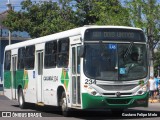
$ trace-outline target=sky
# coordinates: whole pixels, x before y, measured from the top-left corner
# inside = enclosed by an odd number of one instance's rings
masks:
[[[14,10],[17,11],[21,9],[21,5],[19,4],[24,0],[4,0],[0,0],[0,13],[6,10],[7,10],[7,6],[5,5],[9,2],[8,1],[10,1],[10,2],[12,5],[13,7],[14,5]],[[43,1],[50,1],[48,0],[31,0],[36,2]]]

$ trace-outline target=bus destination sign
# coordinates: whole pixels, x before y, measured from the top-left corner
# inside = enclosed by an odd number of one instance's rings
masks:
[[[145,40],[143,32],[139,30],[121,29],[88,29],[87,31],[86,29],[85,36],[85,41],[100,41],[98,40],[110,41],[114,40],[115,41],[130,41],[141,42],[145,42]]]

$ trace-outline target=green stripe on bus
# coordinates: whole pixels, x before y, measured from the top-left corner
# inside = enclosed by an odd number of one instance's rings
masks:
[[[17,89],[19,85],[23,88],[23,89],[28,87],[28,73],[25,73],[24,70],[18,70],[17,72],[16,70],[16,75],[14,79],[16,81],[13,81],[13,88],[16,89]],[[4,71],[4,88],[6,89],[10,89],[11,87],[11,82],[12,72],[10,71]]]
[[[11,88],[11,72],[9,71],[4,71],[4,88],[9,89]]]
[[[17,89],[19,85],[24,89],[25,84],[24,77],[24,73],[25,75],[24,70],[18,70],[16,73],[16,80],[17,84],[16,82],[16,87]]]

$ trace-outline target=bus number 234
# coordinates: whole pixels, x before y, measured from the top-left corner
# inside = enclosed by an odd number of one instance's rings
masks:
[[[85,84],[96,84],[96,80],[94,79],[85,79]]]

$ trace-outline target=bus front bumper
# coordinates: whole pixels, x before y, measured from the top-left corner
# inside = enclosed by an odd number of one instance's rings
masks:
[[[125,97],[113,97],[97,96],[93,96],[87,93],[83,93],[82,96],[82,106],[83,108],[81,109],[93,109],[100,108],[104,109],[106,108],[111,109],[115,109],[117,108],[122,109],[134,107],[148,107],[148,98],[149,94],[147,91],[145,94],[141,95]]]

